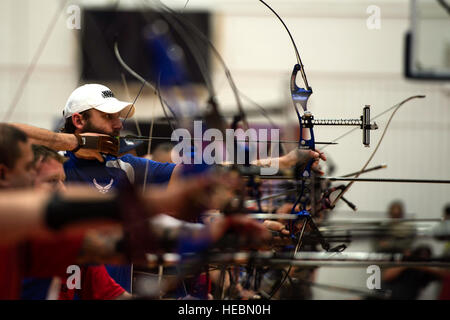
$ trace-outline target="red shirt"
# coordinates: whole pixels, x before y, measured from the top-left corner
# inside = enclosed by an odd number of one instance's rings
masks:
[[[0,300],[13,299],[18,299],[20,292],[22,273],[19,267],[22,258],[17,247],[18,246],[0,246]]]
[[[75,263],[80,251],[83,242],[84,234],[75,234],[60,234],[44,239],[35,239],[14,245],[6,246],[4,245],[0,246],[0,300],[13,299],[19,299],[20,296],[21,282],[24,277],[38,277],[49,278],[55,276],[65,277],[68,266]]]

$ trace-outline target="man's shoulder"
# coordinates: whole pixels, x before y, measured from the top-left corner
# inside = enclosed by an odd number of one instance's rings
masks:
[[[169,180],[176,165],[177,164],[171,163],[162,163],[141,157],[135,156],[130,154],[126,154],[119,158],[119,162],[122,162],[120,167],[124,167],[130,166],[135,169],[138,175],[146,175],[146,172],[148,172],[148,178],[154,182],[158,183],[161,182],[166,182]]]
[[[71,152],[67,151],[63,153],[63,155],[66,159],[63,164],[63,167],[67,169],[67,168],[71,168],[75,166],[78,159],[78,158],[74,157],[76,156]]]
[[[76,156],[71,152],[67,151],[63,154],[66,159],[63,165],[65,169],[72,168],[82,168],[87,166],[90,167],[98,167],[104,165],[104,161],[103,163],[99,161],[96,159],[88,159],[80,158]]]
[[[174,164],[170,163],[163,163],[142,157],[137,156],[130,154],[126,154],[115,158],[117,160],[121,160],[127,162],[131,164],[135,163],[138,164],[144,164],[155,165],[174,166]],[[114,160],[113,156],[110,160]],[[109,158],[108,161],[110,161]]]
[[[133,154],[126,154],[118,157],[112,156],[113,155],[108,155],[106,159],[108,161],[118,161],[118,160],[132,164],[136,164],[145,163],[145,161],[146,159],[132,155]]]

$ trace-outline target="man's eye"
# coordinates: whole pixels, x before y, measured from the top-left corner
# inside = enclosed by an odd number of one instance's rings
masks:
[[[55,185],[59,182],[58,179],[51,179],[46,182],[53,185]]]
[[[106,119],[111,120],[115,119],[116,117],[112,114],[107,114],[106,117]]]

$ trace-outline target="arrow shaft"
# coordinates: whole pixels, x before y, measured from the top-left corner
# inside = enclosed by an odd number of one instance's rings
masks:
[[[412,179],[390,178],[356,178],[334,177],[318,177],[315,179],[322,179],[337,182],[341,181],[342,182],[348,181],[353,182],[381,182],[402,183],[421,183],[444,184],[450,184],[450,180],[438,179]],[[284,176],[260,176],[260,179],[267,180],[294,180],[294,177]],[[301,178],[298,180],[309,179],[307,178]]]
[[[407,179],[385,178],[354,178],[332,177],[324,177],[321,179],[326,179],[330,181],[348,181],[369,182],[381,182],[402,183],[422,183],[443,184],[450,184],[450,180],[446,180],[422,179]]]
[[[161,140],[165,140],[170,141],[177,142],[176,139],[173,139],[169,137],[144,137],[138,136],[140,137],[121,137],[121,139],[123,139],[131,141],[140,141]],[[270,141],[272,140],[254,140],[250,139],[252,140],[235,140],[238,142],[260,142],[269,143],[267,142],[274,143],[289,143],[298,144],[298,141],[286,140]],[[183,138],[183,140],[202,141],[208,142],[219,141],[225,141],[227,140],[221,139],[207,140],[200,138]],[[316,142],[316,144],[320,144],[327,145],[331,144],[333,145],[338,143],[330,142]]]

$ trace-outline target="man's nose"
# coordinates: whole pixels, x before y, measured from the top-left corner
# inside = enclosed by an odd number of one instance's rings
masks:
[[[120,118],[118,118],[114,120],[113,123],[113,129],[116,130],[121,130],[123,127],[122,120],[121,122]]]
[[[63,181],[59,180],[61,181],[58,181],[57,188],[56,186],[57,191],[63,192],[67,191],[67,189]]]

